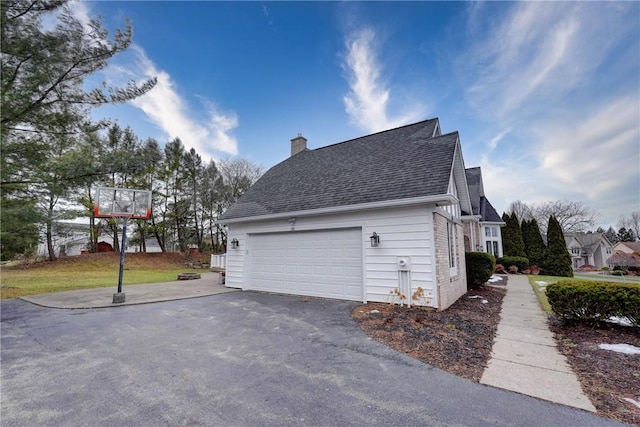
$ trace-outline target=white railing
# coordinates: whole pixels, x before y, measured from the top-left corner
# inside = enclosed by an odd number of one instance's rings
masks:
[[[211,268],[215,268],[226,269],[226,252],[225,254],[217,255],[211,255],[211,259],[210,266]]]

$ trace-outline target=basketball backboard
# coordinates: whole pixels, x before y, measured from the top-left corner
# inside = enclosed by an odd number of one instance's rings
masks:
[[[94,216],[100,218],[110,218],[123,217],[137,219],[148,219],[151,214],[151,206],[152,200],[151,195],[151,191],[147,190],[124,188],[99,187],[97,191],[96,201],[94,207]]]

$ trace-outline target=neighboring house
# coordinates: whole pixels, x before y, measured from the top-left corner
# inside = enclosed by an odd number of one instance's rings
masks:
[[[587,265],[599,268],[607,265],[607,261],[612,254],[612,245],[604,235],[604,233],[584,233],[564,233],[568,251],[572,258],[572,265],[574,269],[580,268]]]
[[[291,140],[291,157],[273,167],[221,216],[220,222],[228,226],[226,286],[252,290],[360,301],[388,302],[398,292],[405,296],[404,302],[446,309],[466,292],[465,243],[467,239],[471,248],[482,244],[480,232],[481,209],[474,213],[458,132],[441,135],[438,118],[417,123],[312,150],[306,148],[307,140],[300,135]],[[483,197],[482,185],[474,197]]]
[[[501,228],[506,225],[498,213],[485,196],[484,192],[482,176],[480,167],[475,167],[466,169],[466,176],[473,213],[473,218],[469,221],[465,221],[465,250],[470,251],[482,251],[493,254],[496,258],[503,256]],[[476,225],[478,229],[471,231],[472,225]],[[479,236],[479,239],[472,240],[475,236]],[[474,221],[475,217],[480,221]]]
[[[640,255],[640,241],[636,241],[634,242],[619,242],[615,244],[612,248],[613,252],[621,252],[627,254],[631,254],[635,253]]]
[[[66,221],[59,221],[54,227],[53,244],[56,257],[63,256],[76,256],[87,251],[89,240],[89,224]],[[106,252],[113,251],[112,242],[112,237],[107,235],[102,235],[98,237],[97,252]],[[37,251],[37,256],[48,256],[49,254],[45,238],[41,236]]]
[[[640,267],[640,240],[635,242],[618,242],[612,247],[613,253],[611,257],[607,261],[608,266],[611,268],[618,266],[625,267]]]

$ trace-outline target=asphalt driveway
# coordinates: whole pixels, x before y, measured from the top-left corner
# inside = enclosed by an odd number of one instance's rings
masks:
[[[21,300],[6,300],[1,302],[1,414],[3,426],[62,425],[164,426],[325,425],[511,425],[619,425],[582,411],[467,381],[433,368],[367,338],[348,316],[355,303],[246,292],[236,292],[193,299],[112,308],[65,310],[40,307]]]

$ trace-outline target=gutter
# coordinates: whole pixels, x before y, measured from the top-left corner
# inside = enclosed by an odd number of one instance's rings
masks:
[[[358,211],[380,209],[394,207],[400,207],[424,204],[435,204],[439,206],[453,205],[460,202],[457,198],[450,194],[444,194],[444,195],[426,196],[411,198],[382,201],[350,205],[307,210],[295,211],[264,215],[239,218],[225,219],[216,221],[221,224],[229,224],[249,222],[271,220],[285,218],[311,216]]]

